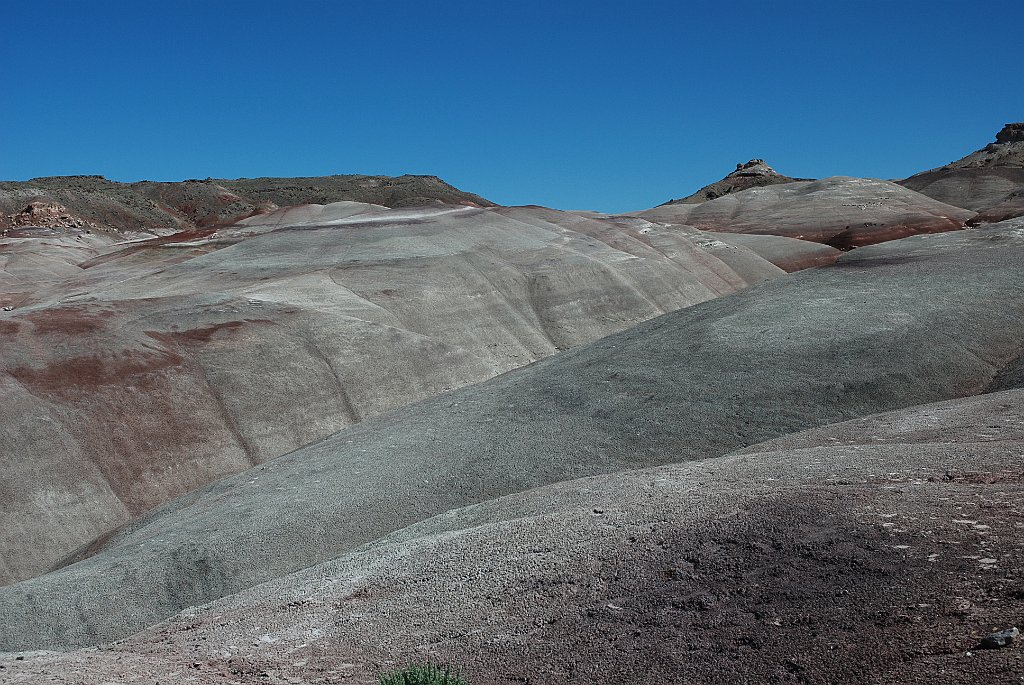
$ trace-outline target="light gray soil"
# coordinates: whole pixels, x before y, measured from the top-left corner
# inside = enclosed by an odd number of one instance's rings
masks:
[[[809,270],[673,313],[484,383],[368,420],[335,436],[171,502],[110,538],[91,558],[38,578],[0,589],[0,644],[9,649],[86,645],[124,637],[178,611],[335,558],[399,529],[448,510],[561,481],[636,468],[706,459],[800,430],[888,410],[987,392],[1020,360],[1024,316],[1024,223],[1008,222],[983,229],[913,238],[857,250],[828,268]],[[825,521],[840,546],[857,518]],[[822,504],[792,514],[800,521],[819,521]],[[1008,454],[995,458],[993,469],[1007,465]],[[931,489],[920,496],[922,502],[934,499]],[[879,459],[899,459],[882,449]]]

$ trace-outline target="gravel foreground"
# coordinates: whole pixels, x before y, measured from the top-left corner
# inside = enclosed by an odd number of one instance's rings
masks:
[[[674,683],[959,683],[1018,682],[1024,662],[1021,648],[978,649],[985,634],[1019,624],[1024,611],[1020,572],[1024,559],[1024,467],[1024,391],[1015,390],[905,410],[825,427],[790,438],[800,447],[765,444],[727,457],[564,482],[447,513],[407,528],[329,562],[187,611],[121,642],[67,653],[32,653],[0,657],[0,680],[11,683],[373,683],[375,673],[412,660],[458,663],[473,684],[571,682]]]

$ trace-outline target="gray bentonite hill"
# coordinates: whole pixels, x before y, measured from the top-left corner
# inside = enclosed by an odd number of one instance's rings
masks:
[[[761,235],[776,235],[824,244],[840,250],[844,250],[919,234],[960,230],[975,216],[975,212],[941,202],[888,181],[838,176],[819,180],[775,184],[747,189],[698,204],[679,203],[663,205],[635,214],[652,221],[692,226],[707,231]]]
[[[0,591],[0,639],[7,650],[89,645],[124,638],[184,609],[180,616],[112,648],[4,662],[14,678],[43,672],[100,683],[123,656],[137,673],[212,683],[228,672],[245,683],[266,675],[309,682],[369,682],[375,669],[413,655],[465,662],[475,683],[509,682],[542,674],[544,681],[606,673],[612,681],[726,682],[831,677],[843,682],[979,682],[1007,676],[1020,666],[1019,650],[964,656],[988,630],[1014,620],[1024,602],[1013,590],[1020,551],[1014,520],[1019,489],[1019,384],[1024,323],[1024,223],[1012,221],[979,229],[910,238],[853,251],[831,267],[808,270],[670,314],[486,382],[373,418],[331,437],[167,504],[95,546],[89,559]],[[817,426],[820,431],[726,456],[766,440]],[[886,411],[895,413],[852,424],[829,425]]]
[[[11,683],[27,683],[43,673],[61,683],[144,682],[239,682],[372,683],[370,672],[428,658],[460,664],[473,683],[543,682],[700,683],[772,682],[968,683],[1012,682],[1021,665],[1020,649],[977,650],[981,637],[1020,619],[1018,506],[1023,492],[1018,454],[1024,445],[1022,391],[1014,390],[902,410],[812,430],[716,459],[568,481],[445,513],[332,560],[177,616],[120,643],[63,654],[36,654],[6,663]]]
[[[1022,673],[1024,494],[1024,217],[995,222],[981,186],[945,202],[892,182],[844,177],[808,181],[783,178],[756,160],[725,190],[628,215],[497,206],[428,177],[357,177],[121,184],[90,176],[0,186],[5,213],[0,260],[0,683],[98,685],[114,683],[376,683],[378,674],[411,662],[455,663],[471,683],[1011,683]],[[1010,126],[965,169],[1012,168],[1017,132]]]
[[[168,500],[322,438],[372,415],[482,380],[668,312],[783,275],[783,271],[749,247],[645,222],[620,223],[538,208],[482,208],[452,205],[396,209],[362,203],[296,206],[253,217],[232,226],[106,246],[76,240],[83,235],[0,238],[0,275],[11,275],[0,296],[10,310],[0,314],[0,485],[8,494],[0,514],[0,583],[14,582],[49,570],[97,538]]]

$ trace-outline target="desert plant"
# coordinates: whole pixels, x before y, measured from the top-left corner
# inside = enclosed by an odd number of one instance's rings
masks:
[[[401,670],[379,676],[379,685],[468,685],[467,681],[457,672],[453,672],[449,666],[434,665],[429,663],[423,666],[411,665]]]

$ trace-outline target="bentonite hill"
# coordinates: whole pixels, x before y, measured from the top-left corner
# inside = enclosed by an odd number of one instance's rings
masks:
[[[117,183],[98,177],[54,177],[0,186],[0,683],[116,683],[375,683],[379,673],[410,663],[455,664],[471,683],[1017,683],[1024,669],[1024,462],[1024,230],[1022,124],[1007,124],[992,145],[957,162],[897,182],[842,176],[813,180],[786,177],[756,159],[685,199],[623,215],[500,206],[428,176]]]

